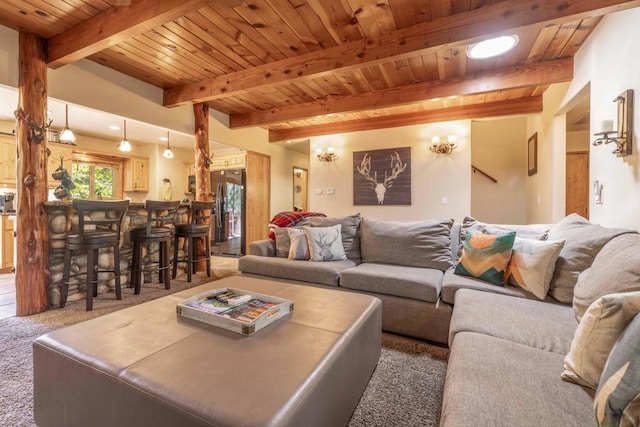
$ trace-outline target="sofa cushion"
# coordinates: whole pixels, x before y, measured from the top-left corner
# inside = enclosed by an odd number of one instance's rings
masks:
[[[441,292],[441,298],[445,303],[454,304],[456,291],[460,289],[471,289],[524,298],[535,298],[533,295],[520,288],[511,285],[499,286],[477,279],[471,277],[454,274],[454,269],[449,269],[444,274]]]
[[[429,302],[436,302],[440,291],[443,274],[442,270],[424,268],[368,263],[363,263],[354,268],[343,271],[340,278],[340,286],[351,289],[382,294],[391,295]]]
[[[313,262],[338,261],[347,259],[341,239],[341,223],[330,227],[312,227],[304,226],[303,229],[307,237],[307,241],[309,249],[310,256],[309,260]]]
[[[470,216],[466,216],[463,221],[460,233],[460,241],[463,242],[466,238],[467,231],[474,232],[479,232],[485,234],[493,234],[506,233],[514,231],[518,237],[527,239],[544,240],[552,224],[528,224],[524,225],[512,224],[493,224],[481,222]],[[458,257],[461,253],[462,248],[459,249]]]
[[[607,359],[615,342],[635,316],[640,312],[640,292],[626,292],[628,293],[611,294],[601,297],[590,306],[580,322],[571,345],[570,351],[566,356],[564,364],[565,371],[561,374],[563,379],[596,390]]]
[[[607,294],[640,290],[640,234],[625,234],[609,241],[602,249],[595,258],[592,265],[579,276],[574,291],[573,306],[578,321],[590,305],[600,297]]]
[[[309,260],[310,258],[309,246],[308,243],[307,236],[304,230],[295,228],[287,228],[290,241],[290,247],[288,257],[288,259],[293,260]]]
[[[456,274],[477,278],[498,285],[502,285],[505,272],[510,259],[515,238],[515,231],[510,233],[494,235],[490,234],[472,233],[467,233],[465,241],[463,245],[463,251],[459,261],[455,269]]]
[[[539,240],[518,238],[516,234],[516,237],[512,253],[505,275],[508,283],[518,286],[531,293],[541,300],[544,300],[549,290],[549,285],[555,269],[556,261],[564,244],[564,240],[550,241],[543,241]]]
[[[578,325],[569,306],[556,303],[547,303],[539,301],[465,289],[457,291],[455,304],[450,324],[449,341],[450,346],[460,332],[475,332],[493,336],[542,350],[554,352],[564,356],[568,352],[576,329]]]
[[[425,221],[389,221],[364,218],[361,224],[361,252],[363,262],[430,268],[445,270],[453,264],[450,241],[450,230],[453,224],[453,219],[448,219]]]
[[[325,227],[333,226],[339,224],[341,225],[342,242],[347,258],[359,261],[361,257],[360,248],[360,225],[362,218],[360,214],[358,214],[342,217],[313,217],[307,218],[299,223],[300,226]]]
[[[246,255],[238,259],[238,267],[241,272],[280,278],[321,284],[333,286],[337,286],[341,272],[348,268],[355,267],[356,263],[350,260],[322,262],[296,261],[278,257],[264,257],[252,255]]]
[[[637,315],[630,325],[625,330],[609,355],[594,401],[594,407],[597,420],[600,426],[640,426],[640,316]]]
[[[560,380],[557,373],[562,367],[563,355],[542,350],[483,334],[464,332],[457,334],[451,347],[443,398],[440,427],[476,426],[503,426],[536,427],[544,426],[585,427],[596,425],[592,409],[593,401],[591,395],[583,388]]]
[[[603,227],[599,225],[591,223],[586,219],[576,214],[571,214],[552,226],[548,234],[548,240],[566,240],[565,245],[560,253],[551,283],[549,292],[552,297],[564,303],[571,303],[573,298],[573,291],[579,275],[591,265],[595,257],[605,244],[615,237],[624,234],[634,232],[630,230]]]

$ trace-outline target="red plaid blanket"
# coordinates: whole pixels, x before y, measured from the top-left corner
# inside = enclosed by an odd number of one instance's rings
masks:
[[[283,227],[287,227],[294,226],[300,222],[304,219],[308,217],[326,217],[326,215],[322,213],[312,212],[304,212],[286,211],[279,213],[272,218],[269,225],[272,226]],[[275,241],[275,235],[272,230],[269,233],[269,238]]]

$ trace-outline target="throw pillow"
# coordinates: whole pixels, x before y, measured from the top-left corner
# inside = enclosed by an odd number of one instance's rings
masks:
[[[605,244],[615,237],[627,233],[636,233],[631,230],[607,228],[591,223],[586,219],[576,214],[571,214],[552,226],[548,234],[548,240],[566,240],[565,245],[560,253],[550,286],[549,294],[558,301],[565,303],[572,303],[573,291],[580,273],[590,267],[595,257]]]
[[[603,296],[590,305],[579,324],[572,341],[570,350],[564,361],[564,371],[561,379],[593,389],[597,388],[607,359],[615,342],[630,322],[640,311],[640,292],[627,292]]]
[[[597,421],[600,426],[640,426],[640,316],[636,315],[634,319],[620,337],[609,356],[594,399],[594,407]]]
[[[595,258],[592,265],[579,276],[574,290],[573,305],[574,312],[578,321],[592,302],[606,294],[635,291],[640,291],[640,250],[640,234],[625,234],[609,241],[602,249]]]
[[[544,300],[549,289],[549,284],[553,275],[556,261],[565,242],[563,240],[549,241],[526,239],[516,237],[511,256],[505,275],[509,284],[516,285],[531,293],[541,300]]]
[[[310,256],[310,261],[337,261],[347,259],[341,239],[341,223],[331,227],[303,227],[308,241]]]
[[[274,229],[276,246],[276,257],[288,257],[289,252],[290,248],[290,240],[288,232],[289,227],[280,227]]]
[[[358,214],[342,217],[313,217],[305,219],[298,224],[301,226],[326,227],[333,226],[337,224],[341,224],[341,237],[345,253],[347,258],[357,260],[359,261],[361,257],[360,246],[360,225],[362,218],[359,212]]]
[[[364,218],[361,225],[362,258],[363,262],[419,267],[446,270],[452,266],[453,262],[451,251],[451,228],[453,224],[453,219],[446,219],[426,221],[404,221],[376,220]]]
[[[485,234],[476,234],[468,232],[463,245],[463,251],[454,273],[472,277],[498,285],[502,285],[504,274],[510,259],[515,238],[515,232],[495,235]]]
[[[288,228],[288,232],[290,240],[290,248],[289,250],[288,259],[293,260],[309,260],[310,257],[308,244],[307,240],[306,235],[303,229],[292,228]]]

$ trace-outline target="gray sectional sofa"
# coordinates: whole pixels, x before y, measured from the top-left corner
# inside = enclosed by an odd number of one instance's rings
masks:
[[[521,226],[488,224],[467,217],[461,225],[447,219],[427,221],[376,221],[355,215],[343,218],[309,218],[304,225],[317,227],[340,223],[348,259],[342,261],[316,262],[290,260],[285,257],[286,241],[277,237],[287,231],[276,230],[276,243],[268,239],[250,244],[250,254],[239,259],[239,268],[242,274],[273,277],[294,282],[374,295],[383,302],[383,330],[447,344],[451,349],[444,394],[441,426],[491,425],[511,425],[526,426],[555,425],[579,426],[596,425],[593,408],[595,390],[561,380],[565,358],[572,347],[580,319],[592,302],[605,295],[640,290],[640,235],[631,230],[607,228],[592,224],[577,215],[570,215],[557,223]],[[555,263],[549,293],[543,301],[518,286],[507,285],[499,286],[470,277],[454,274],[454,268],[459,256],[461,241],[468,231],[490,234],[511,231],[524,238],[542,240],[564,240],[564,245]]]

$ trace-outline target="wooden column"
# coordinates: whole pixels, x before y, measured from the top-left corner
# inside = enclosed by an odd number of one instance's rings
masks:
[[[48,280],[50,273],[48,269],[48,240],[49,236],[47,216],[44,204],[47,200],[47,171],[48,151],[46,138],[47,102],[47,69],[45,61],[44,41],[36,35],[20,32],[19,37],[19,101],[16,113],[17,123],[16,129],[17,145],[17,212],[16,229],[17,233],[16,282],[16,316],[24,316],[48,310]]]
[[[193,104],[195,123],[195,165],[196,181],[195,200],[202,201],[208,201],[212,200],[210,171],[208,167],[209,163],[209,127],[208,114],[209,108],[207,104],[201,103]],[[204,253],[205,248],[203,239],[197,239],[196,246],[197,253]],[[202,263],[196,263],[196,271],[204,271],[207,267]],[[214,237],[211,234],[210,238]]]

